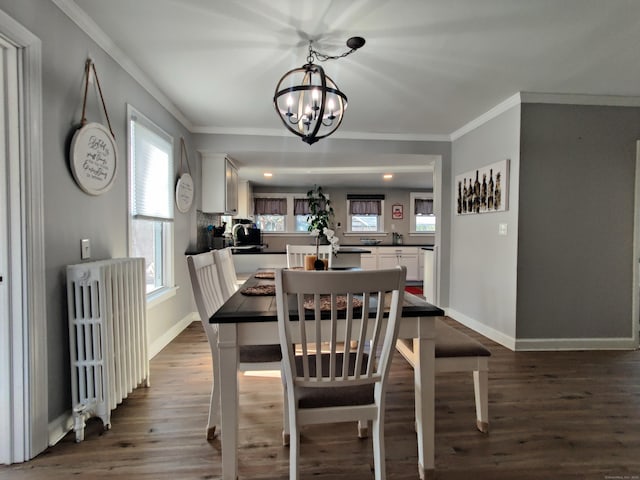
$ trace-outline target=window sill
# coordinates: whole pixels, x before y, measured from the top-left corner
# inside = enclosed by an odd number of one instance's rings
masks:
[[[166,287],[159,290],[151,293],[147,295],[147,309],[153,308],[175,296],[179,287],[177,285],[173,287]]]
[[[437,233],[435,232],[410,232],[409,235],[412,236],[417,236],[419,237],[424,236],[433,236]]]
[[[358,237],[367,237],[384,236],[388,236],[388,232],[346,232],[343,234],[346,238],[348,236],[353,237],[357,236]]]

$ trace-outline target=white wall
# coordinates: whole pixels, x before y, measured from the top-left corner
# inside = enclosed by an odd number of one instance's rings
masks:
[[[449,315],[501,343],[512,347],[515,341],[516,327],[516,299],[518,226],[520,118],[521,107],[517,105],[452,142],[452,156],[451,183],[457,175],[506,159],[510,159],[508,211],[470,215],[457,215],[455,209],[451,208],[451,250],[449,294]],[[502,223],[507,224],[508,232],[506,236],[498,236],[498,226]],[[451,205],[455,205],[455,187],[449,191]]]

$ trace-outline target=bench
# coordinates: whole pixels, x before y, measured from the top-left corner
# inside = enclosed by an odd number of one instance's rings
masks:
[[[473,371],[476,414],[476,425],[479,431],[487,434],[489,429],[488,412],[488,360],[491,352],[479,342],[460,331],[448,325],[440,319],[435,320],[435,373]],[[396,342],[396,348],[413,368],[415,366],[415,358],[412,340],[401,339]]]

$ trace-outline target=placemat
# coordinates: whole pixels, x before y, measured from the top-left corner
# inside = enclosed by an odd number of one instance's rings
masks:
[[[328,296],[320,296],[320,311],[331,311],[331,297],[327,295]],[[337,310],[345,310],[347,307],[347,296],[337,296],[336,299],[337,306]],[[304,308],[310,310],[315,310],[315,303],[312,297],[304,302]],[[352,301],[353,308],[358,308],[362,307],[362,301],[357,298],[353,298]]]
[[[273,271],[260,271],[256,273],[255,273],[254,277],[260,279],[275,279],[275,272]]]
[[[240,289],[241,294],[249,296],[275,296],[275,285],[257,285],[259,286],[247,287]]]

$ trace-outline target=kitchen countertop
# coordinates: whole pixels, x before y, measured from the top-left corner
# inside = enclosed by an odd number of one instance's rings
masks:
[[[286,251],[242,248],[237,248],[231,247],[234,255],[265,255],[286,254]],[[368,247],[360,244],[343,244],[339,249],[338,254],[368,254],[373,252]],[[433,245],[415,244],[392,245],[390,244],[380,244],[375,247],[416,247],[425,250],[433,250]],[[204,253],[204,251],[186,251],[184,255],[195,255],[200,253]]]

